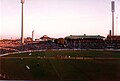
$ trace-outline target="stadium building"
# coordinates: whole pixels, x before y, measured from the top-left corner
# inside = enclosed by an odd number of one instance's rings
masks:
[[[87,35],[83,34],[85,35],[72,35],[65,37],[66,43],[67,43],[67,47],[71,48],[71,49],[75,48],[73,49],[101,49],[105,48],[105,44],[104,39],[105,37],[98,35]]]
[[[120,36],[116,35],[117,36],[113,35],[115,36],[108,35],[105,41],[107,44],[107,48],[109,48],[120,49]]]

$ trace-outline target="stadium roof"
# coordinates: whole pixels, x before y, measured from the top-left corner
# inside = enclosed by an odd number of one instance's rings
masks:
[[[64,38],[67,39],[101,39],[105,38],[105,37],[98,35],[71,35]]]

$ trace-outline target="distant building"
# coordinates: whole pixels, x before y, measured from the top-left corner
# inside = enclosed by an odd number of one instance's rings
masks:
[[[52,42],[53,38],[51,38],[46,35],[45,35],[40,38],[42,42],[43,41],[47,41],[51,40]]]
[[[32,32],[32,41],[35,41],[34,36],[34,29]]]

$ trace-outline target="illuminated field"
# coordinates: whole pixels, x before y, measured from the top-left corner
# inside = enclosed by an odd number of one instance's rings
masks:
[[[1,74],[6,76],[5,79],[20,80],[60,80],[69,80],[74,81],[72,80],[83,81],[116,81],[120,80],[120,60],[118,59],[105,59],[108,58],[120,58],[120,52],[101,51],[41,51],[43,52],[25,53],[17,54],[1,57]],[[98,58],[106,58],[104,59],[96,59]],[[90,58],[92,59],[89,59]]]

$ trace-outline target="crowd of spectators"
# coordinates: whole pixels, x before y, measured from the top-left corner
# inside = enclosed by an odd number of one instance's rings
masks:
[[[42,50],[46,49],[44,50],[57,49],[64,49],[65,48],[64,45],[58,44],[54,42],[50,41],[39,41],[41,42],[28,43],[26,43],[23,47],[21,45],[20,48],[17,50],[21,50],[21,48],[22,48],[26,51],[31,50]]]

